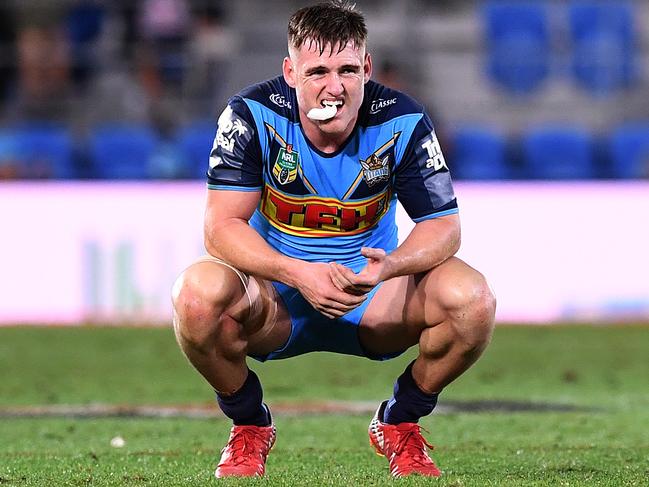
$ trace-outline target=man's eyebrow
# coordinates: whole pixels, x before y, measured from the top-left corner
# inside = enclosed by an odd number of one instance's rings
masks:
[[[305,72],[308,75],[322,70],[327,71],[330,69],[324,65],[318,65],[307,69]],[[339,67],[338,70],[344,71],[345,70],[350,70],[357,71],[361,69],[361,66],[357,64],[346,64]]]
[[[326,70],[327,70],[326,66],[322,65],[318,65],[307,69],[305,72],[307,74],[311,74],[317,71]]]

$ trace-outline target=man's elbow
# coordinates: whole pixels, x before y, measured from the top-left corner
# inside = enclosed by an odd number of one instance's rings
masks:
[[[203,243],[208,254],[223,259],[224,257],[221,249],[230,246],[229,235],[236,235],[236,225],[243,223],[247,225],[247,221],[245,221],[240,218],[227,218],[225,219],[206,219],[204,226]]]
[[[449,244],[449,251],[450,255],[455,255],[459,251],[461,244],[461,228],[459,223],[459,219],[455,219],[451,221],[451,226],[449,229],[449,236],[448,240]]]
[[[461,232],[458,230],[456,233],[455,232],[451,241],[451,255],[455,255],[459,250],[461,245]]]
[[[220,253],[218,251],[218,247],[212,240],[209,235],[206,234],[203,241],[204,247],[207,253],[208,254],[214,257],[221,257]]]
[[[223,233],[219,225],[215,224],[215,222],[206,222],[204,227],[203,240],[204,247],[207,253],[212,256],[221,258],[221,254],[219,251],[219,235]]]

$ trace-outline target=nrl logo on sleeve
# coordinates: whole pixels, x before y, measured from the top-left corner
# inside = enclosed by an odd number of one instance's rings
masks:
[[[297,177],[299,161],[299,153],[293,149],[293,145],[288,143],[277,131],[274,127],[267,123],[265,123],[270,138],[278,143],[280,147],[274,164],[272,170],[273,174],[278,182],[283,185],[294,181]]]
[[[280,147],[273,169],[273,173],[278,182],[283,185],[291,182],[295,180],[297,176],[297,169],[299,161],[299,155],[297,151],[294,151],[291,144],[286,144],[286,147]]]
[[[292,108],[290,101],[286,100],[286,98],[282,95],[278,93],[274,93],[269,96],[270,101],[276,105],[280,107],[284,107],[290,109]]]

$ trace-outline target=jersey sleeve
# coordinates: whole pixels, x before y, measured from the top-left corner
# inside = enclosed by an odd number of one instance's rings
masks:
[[[245,103],[240,97],[233,97],[218,119],[218,126],[209,160],[209,168],[207,172],[208,188],[213,189],[227,189],[249,191],[259,190],[262,186],[262,160],[261,149],[253,117]]]
[[[399,200],[410,217],[416,222],[458,212],[457,203],[452,185],[450,174],[429,117],[424,113],[422,118],[418,121],[405,149],[403,156],[395,171],[395,190]]]

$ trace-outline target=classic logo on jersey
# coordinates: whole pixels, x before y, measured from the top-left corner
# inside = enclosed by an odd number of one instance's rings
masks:
[[[269,96],[270,101],[276,105],[280,107],[291,109],[292,107],[290,101],[286,100],[286,99],[284,95],[278,93],[274,93]]]
[[[364,178],[368,186],[373,186],[378,183],[387,181],[389,179],[391,170],[390,161],[390,153],[387,151],[394,146],[401,132],[396,132],[392,138],[385,143],[365,160],[360,160]]]
[[[286,184],[295,180],[297,176],[297,170],[299,159],[299,154],[292,149],[292,145],[288,144],[284,147],[280,147],[277,158],[273,167],[273,173],[275,177],[280,184]]]
[[[434,172],[444,169],[448,170],[439,142],[434,131],[433,131],[420,146],[427,151],[428,157],[426,161],[426,168],[430,169],[432,168]]]
[[[231,107],[227,106],[218,119],[218,128],[213,148],[220,147],[233,154],[236,139],[243,136],[249,130],[240,119],[236,118]],[[249,137],[247,137],[246,143],[249,139]]]
[[[394,97],[396,98],[386,99],[380,98],[372,101],[370,107],[370,113],[375,114],[379,113],[382,109],[392,105],[396,104],[398,98]]]
[[[390,193],[388,189],[379,194],[365,200],[352,202],[344,202],[336,199],[311,196],[305,197],[297,197],[288,195],[266,185],[264,189],[260,206],[260,211],[274,227],[287,234],[306,237],[325,237],[351,235],[359,234],[367,230],[378,222],[388,209]]]
[[[288,144],[278,133],[274,127],[267,123],[264,123],[268,131],[270,138],[278,142],[280,148],[276,159],[272,169],[272,172],[278,182],[283,185],[291,182],[295,180],[298,173],[299,157],[299,153],[293,149],[292,144]]]

